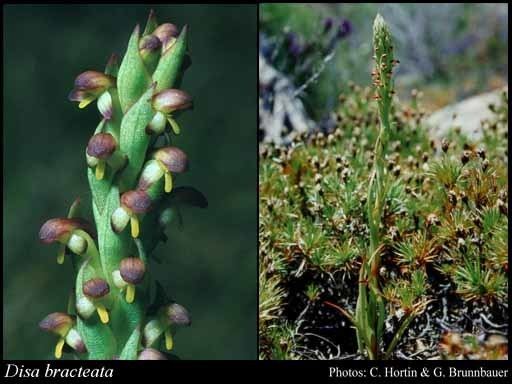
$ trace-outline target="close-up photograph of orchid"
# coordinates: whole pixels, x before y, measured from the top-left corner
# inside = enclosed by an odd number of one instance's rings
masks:
[[[244,43],[256,39],[256,7],[230,6],[114,6],[12,5],[4,8],[4,43],[7,54],[4,58],[4,162],[8,169],[4,176],[4,356],[10,359],[127,360],[226,359],[256,358],[254,345],[257,292],[256,193],[253,186],[257,168],[254,154],[256,90],[253,86],[257,64],[251,57],[254,48]],[[243,32],[233,37],[229,31],[243,26]]]

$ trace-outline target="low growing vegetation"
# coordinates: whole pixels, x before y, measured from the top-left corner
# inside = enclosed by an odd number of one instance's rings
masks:
[[[333,111],[338,125],[331,131],[296,135],[292,142],[284,145],[264,144],[260,150],[259,194],[260,198],[260,359],[425,359],[458,358],[494,359],[507,358],[508,290],[508,92],[503,90],[501,104],[489,105],[494,117],[482,122],[482,139],[476,142],[463,135],[459,127],[454,127],[441,142],[430,140],[421,105],[421,92],[413,91],[411,105],[402,105],[392,96],[387,111],[383,111],[381,81],[374,76],[374,87],[363,88],[351,83],[339,96],[339,106]],[[385,138],[378,151],[376,143],[381,128],[385,130]],[[377,50],[374,59],[381,65],[384,52]],[[368,207],[379,207],[377,213]]]

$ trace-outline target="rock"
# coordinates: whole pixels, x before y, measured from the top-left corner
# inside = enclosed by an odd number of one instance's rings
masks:
[[[288,78],[271,66],[262,55],[259,55],[259,74],[260,92],[259,107],[260,127],[265,133],[263,141],[278,144],[286,143],[290,142],[294,133],[301,133],[313,130],[315,124],[308,116],[300,99],[295,96],[295,88]],[[271,100],[271,106],[266,105],[265,100]]]
[[[472,140],[479,140],[482,136],[482,129],[481,122],[492,117],[493,113],[489,110],[488,106],[492,103],[496,104],[500,102],[500,93],[509,88],[506,87],[501,89],[486,93],[474,96],[454,104],[445,107],[435,112],[428,117],[426,121],[428,127],[432,138],[439,140],[446,136],[449,131],[455,127],[460,127],[462,133]]]

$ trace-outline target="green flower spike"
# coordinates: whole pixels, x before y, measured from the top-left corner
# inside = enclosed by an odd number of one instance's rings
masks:
[[[139,215],[146,213],[151,209],[151,200],[148,194],[142,190],[133,190],[125,192],[121,196],[121,206],[114,211],[111,218],[111,225],[114,232],[119,233],[126,227],[129,220],[131,225],[131,234],[133,238],[137,238],[139,235]]]
[[[120,264],[120,268],[112,273],[114,284],[121,289],[126,289],[126,301],[131,304],[135,298],[135,285],[140,284],[143,280],[145,272],[145,264],[140,258],[134,257],[123,258]]]
[[[181,172],[186,170],[188,162],[185,154],[177,148],[158,149],[158,135],[163,134],[169,121],[173,130],[178,134],[179,128],[173,117],[177,112],[190,107],[193,101],[188,94],[177,89],[187,66],[187,26],[180,29],[170,22],[159,25],[152,10],[144,30],[137,25],[127,39],[127,47],[122,56],[112,55],[103,71],[86,71],[77,77],[68,99],[78,102],[81,109],[96,100],[101,119],[91,131],[90,138],[85,151],[94,227],[90,228],[85,221],[78,218],[78,200],[70,208],[68,218],[50,219],[41,228],[39,236],[43,243],[60,242],[58,262],[62,263],[67,248],[82,257],[73,259],[73,269],[76,275],[73,293],[69,305],[79,316],[72,318],[64,314],[52,315],[40,324],[43,329],[57,333],[60,337],[55,353],[57,358],[61,358],[63,346],[66,342],[80,352],[87,350],[86,358],[90,360],[107,360],[116,357],[121,360],[152,359],[166,359],[164,355],[153,349],[140,350],[147,314],[154,314],[161,305],[169,302],[166,295],[152,296],[151,289],[156,282],[151,276],[148,260],[157,245],[166,240],[159,222],[160,215],[168,209],[179,209],[173,194],[165,195],[164,190],[172,190],[171,172]],[[160,336],[171,325],[162,313],[161,328]],[[138,257],[122,257],[133,254],[136,249]],[[131,234],[123,230],[130,224]]]
[[[85,298],[91,300],[87,304],[85,300],[80,303],[82,312],[91,312],[84,308],[87,305],[94,307],[98,314],[101,322],[105,324],[109,322],[109,315],[105,303],[106,303],[105,298],[109,294],[110,290],[109,284],[103,279],[99,278],[95,278],[84,282],[83,287],[83,291]]]
[[[85,253],[88,245],[87,240],[84,236],[84,231],[94,237],[94,232],[89,223],[84,220],[76,218],[55,218],[45,222],[41,228],[39,234],[40,241],[46,244],[57,242],[62,244],[58,252],[57,261],[61,265],[64,261],[66,247],[76,254],[81,255]]]
[[[59,360],[62,356],[62,351],[65,343],[67,344],[77,352],[82,353],[86,353],[86,348],[79,334],[74,326],[74,322],[71,316],[65,313],[58,312],[54,312],[45,317],[39,324],[39,327],[44,331],[53,333],[60,336],[55,348],[55,357]]]
[[[110,133],[98,133],[92,136],[88,144],[86,152],[87,163],[91,168],[95,168],[95,175],[97,180],[102,180],[105,173],[105,168],[107,164],[115,171],[123,166],[126,162],[126,157],[117,150],[118,146],[117,141]]]
[[[379,359],[381,354],[380,347],[384,330],[384,323],[386,315],[386,308],[380,288],[378,278],[381,265],[382,236],[381,231],[386,183],[387,179],[383,154],[387,146],[388,137],[391,129],[390,115],[394,91],[392,78],[393,68],[398,62],[394,58],[392,41],[389,29],[383,18],[378,14],[374,20],[373,29],[373,40],[375,67],[372,73],[373,83],[376,92],[374,98],[378,105],[380,125],[378,136],[375,142],[373,155],[374,161],[368,183],[367,208],[367,214],[369,230],[369,246],[359,271],[359,291],[353,320],[356,330],[359,350],[362,354],[366,352],[371,360]]]
[[[172,115],[173,112],[187,109],[192,107],[192,97],[183,91],[178,89],[166,89],[153,96],[152,103],[153,108],[157,112],[148,126],[146,130],[153,133],[159,134],[163,132],[165,128],[165,121],[168,121],[173,131],[177,136],[180,132],[180,127]]]
[[[79,108],[84,108],[99,97],[103,95],[109,88],[115,86],[115,78],[100,72],[90,70],[83,73],[78,76],[75,81],[74,88],[69,95],[70,101],[79,101]]]

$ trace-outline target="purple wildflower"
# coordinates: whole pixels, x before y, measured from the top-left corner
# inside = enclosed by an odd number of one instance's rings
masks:
[[[352,31],[352,25],[350,21],[346,19],[343,19],[339,25],[337,33],[337,37],[340,39],[347,37]]]
[[[323,33],[326,34],[330,31],[333,25],[333,19],[329,17],[325,19],[323,25]]]

